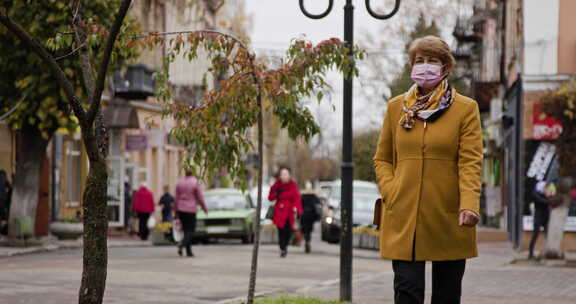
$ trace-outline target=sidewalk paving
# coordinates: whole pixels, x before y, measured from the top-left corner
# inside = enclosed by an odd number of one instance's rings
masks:
[[[5,241],[0,242],[0,258],[11,257],[21,255],[54,251],[62,249],[74,249],[82,247],[82,239],[74,240],[58,240],[54,238],[43,238],[45,239],[30,241],[28,246],[15,246],[10,244]],[[142,241],[136,237],[124,236],[114,236],[108,238],[108,248],[123,247],[149,247],[153,246],[151,241]]]
[[[156,304],[163,303],[178,304],[237,303],[243,300],[248,284],[249,264],[252,247],[234,242],[226,242],[195,247],[196,259],[178,258],[174,247],[157,247],[136,239],[111,237],[109,244],[111,248],[109,252],[109,271],[105,304]],[[463,303],[469,304],[508,303],[513,304],[576,303],[575,269],[567,267],[553,267],[532,263],[510,264],[515,255],[508,242],[480,243],[480,257],[469,261],[464,282]],[[54,304],[75,302],[81,274],[82,254],[80,249],[72,249],[0,259],[0,298],[9,303],[31,304],[35,303]],[[289,258],[284,259],[278,258],[278,248],[274,245],[261,247],[258,278],[257,293],[267,297],[276,297],[302,295],[334,300],[339,297],[338,267],[339,263],[339,247],[319,242],[314,243],[313,254],[305,255],[300,248],[290,248]],[[393,303],[392,285],[393,275],[390,262],[379,259],[377,251],[354,250],[354,304]],[[61,242],[58,248],[78,248],[82,243],[78,241]],[[430,289],[430,270],[428,270],[428,292]]]
[[[480,257],[468,261],[466,272],[463,283],[463,303],[476,304],[569,304],[576,303],[576,285],[574,281],[575,268],[569,267],[553,267],[546,263],[527,262],[511,264],[517,254],[511,249],[508,243],[480,243]],[[390,271],[356,276],[353,281],[354,304],[383,303],[393,303],[393,274],[390,268]],[[314,288],[306,288],[296,291],[299,295],[316,297],[329,300],[339,298],[339,282],[335,281],[328,284]],[[427,263],[426,289],[427,303],[430,299],[431,281],[431,264]]]

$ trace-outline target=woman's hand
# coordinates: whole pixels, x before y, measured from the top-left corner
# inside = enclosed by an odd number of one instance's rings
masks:
[[[474,212],[470,210],[461,210],[459,216],[459,225],[462,226],[472,227],[476,226],[479,221],[479,216]]]

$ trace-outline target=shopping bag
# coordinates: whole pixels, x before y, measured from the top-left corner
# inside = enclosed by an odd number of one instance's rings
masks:
[[[172,236],[175,242],[180,243],[183,237],[183,234],[181,222],[179,219],[175,219],[173,222],[172,232]]]
[[[154,216],[152,215],[148,218],[147,225],[148,229],[154,229],[154,228],[156,225],[156,220]]]

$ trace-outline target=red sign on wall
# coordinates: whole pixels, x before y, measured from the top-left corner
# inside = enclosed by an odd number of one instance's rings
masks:
[[[561,133],[563,129],[561,122],[552,117],[547,115],[541,111],[542,104],[536,101],[533,105],[533,139],[538,140],[553,140],[558,138]]]

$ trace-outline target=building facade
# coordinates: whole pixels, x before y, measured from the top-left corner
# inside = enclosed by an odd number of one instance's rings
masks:
[[[525,247],[528,233],[532,230],[532,210],[530,193],[537,179],[553,179],[553,161],[548,162],[545,176],[534,177],[531,172],[537,151],[553,145],[555,139],[563,128],[560,124],[540,111],[540,99],[549,92],[560,87],[562,83],[576,76],[576,21],[572,16],[576,8],[576,2],[569,0],[540,1],[536,0],[477,0],[474,4],[474,12],[469,21],[477,51],[466,64],[475,67],[471,77],[478,103],[488,105],[483,121],[486,147],[484,177],[486,198],[486,211],[491,215],[501,215],[497,225],[508,230],[510,239],[516,247]],[[576,210],[572,210],[566,226],[566,231],[576,231]],[[567,245],[574,250],[576,246]]]
[[[162,59],[167,52],[167,46],[160,46],[155,49],[144,51],[136,64],[123,71],[115,72],[103,97],[103,108],[102,113],[110,134],[108,202],[109,227],[126,228],[131,208],[126,194],[138,188],[141,184],[146,183],[152,192],[156,203],[163,193],[163,187],[168,186],[173,193],[178,178],[183,175],[181,164],[187,151],[168,135],[177,122],[172,119],[162,117],[162,106],[154,96],[154,85],[151,77],[153,72],[161,67]],[[48,158],[45,163],[46,170],[42,170],[42,182],[38,208],[37,222],[41,222],[42,228],[37,230],[37,235],[48,234],[48,222],[82,217],[82,197],[89,166],[87,155],[82,143],[79,129],[72,132],[62,129],[56,132],[48,147]],[[248,19],[244,13],[243,1],[181,1],[149,0],[134,2],[128,14],[139,21],[142,32],[159,32],[190,31],[202,29],[218,29],[246,39]],[[208,87],[204,80],[209,64],[207,58],[201,54],[197,60],[192,62],[179,58],[172,64],[169,77],[174,90],[174,102],[193,104],[201,103],[203,92],[211,87],[212,80],[208,78]],[[16,135],[4,123],[0,122],[0,167],[11,176],[16,166]],[[137,90],[126,83],[141,76],[146,79]],[[45,199],[46,206],[40,204]]]

